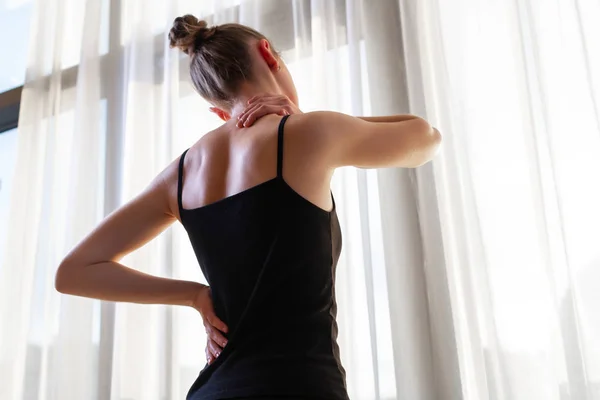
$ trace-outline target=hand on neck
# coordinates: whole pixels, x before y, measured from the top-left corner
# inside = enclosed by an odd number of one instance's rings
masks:
[[[235,119],[245,111],[248,105],[248,101],[255,96],[267,94],[280,95],[284,93],[276,82],[269,82],[271,83],[258,85],[246,84],[242,87],[234,102],[233,106],[229,112],[231,119]]]

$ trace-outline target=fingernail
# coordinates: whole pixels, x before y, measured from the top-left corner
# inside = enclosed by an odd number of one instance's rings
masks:
[[[216,356],[219,357],[221,353],[219,351],[218,353],[217,351]]]

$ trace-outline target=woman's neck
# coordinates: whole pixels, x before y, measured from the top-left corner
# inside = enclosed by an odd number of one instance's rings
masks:
[[[283,94],[282,90],[279,87],[274,81],[272,84],[267,84],[253,86],[249,85],[244,87],[240,91],[239,95],[235,100],[230,112],[231,119],[235,119],[244,112],[248,105],[248,101],[252,98],[256,96],[263,95],[268,93],[274,95]]]

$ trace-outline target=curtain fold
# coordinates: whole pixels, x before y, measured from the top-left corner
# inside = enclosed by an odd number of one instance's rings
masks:
[[[214,24],[239,22],[253,27],[270,37],[293,73],[303,111],[327,109],[355,115],[416,114],[427,118],[444,134],[443,148],[433,162],[414,170],[338,170],[332,184],[345,239],[336,283],[341,351],[351,399],[600,400],[600,318],[595,306],[600,300],[600,253],[596,243],[600,233],[600,157],[600,48],[593,42],[599,35],[600,4],[593,0],[522,1],[362,0],[225,0],[221,1],[99,0],[38,0],[19,124],[19,142],[4,266],[0,271],[0,399],[118,400],[182,399],[204,364],[205,336],[198,313],[184,308],[108,303],[60,295],[52,287],[56,267],[69,249],[106,215],[137,194],[169,162],[220,122],[191,88],[186,57],[168,48],[167,33],[175,17],[189,12]],[[125,264],[152,274],[204,281],[183,229],[177,224],[124,260]]]
[[[417,51],[407,54],[408,82],[423,82],[417,112],[425,115],[444,132],[444,148],[432,164],[417,170],[415,182],[423,241],[428,297],[446,296],[452,314],[445,313],[444,324],[453,323],[463,399],[597,399],[600,395],[598,378],[598,314],[590,311],[598,301],[600,254],[590,238],[596,237],[600,217],[595,206],[599,198],[598,186],[600,141],[597,114],[599,46],[588,46],[600,31],[591,21],[600,16],[600,4],[589,1],[454,2],[401,0],[403,22],[411,28],[404,37]],[[431,344],[442,343],[448,329],[433,329]],[[430,303],[430,321],[442,322],[434,313],[442,310]],[[446,283],[441,294],[437,283]]]

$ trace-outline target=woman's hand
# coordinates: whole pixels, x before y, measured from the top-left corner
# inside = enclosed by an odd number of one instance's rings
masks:
[[[252,124],[262,117],[269,114],[286,115],[298,114],[303,112],[285,95],[264,94],[263,95],[255,96],[248,101],[248,105],[244,112],[239,116],[237,125],[239,128],[252,126]]]
[[[223,334],[227,333],[228,329],[225,323],[218,318],[215,313],[209,286],[202,285],[196,294],[192,306],[201,314],[207,335],[207,345],[205,351],[208,364],[211,364],[220,354],[222,350],[227,344],[227,340]]]

